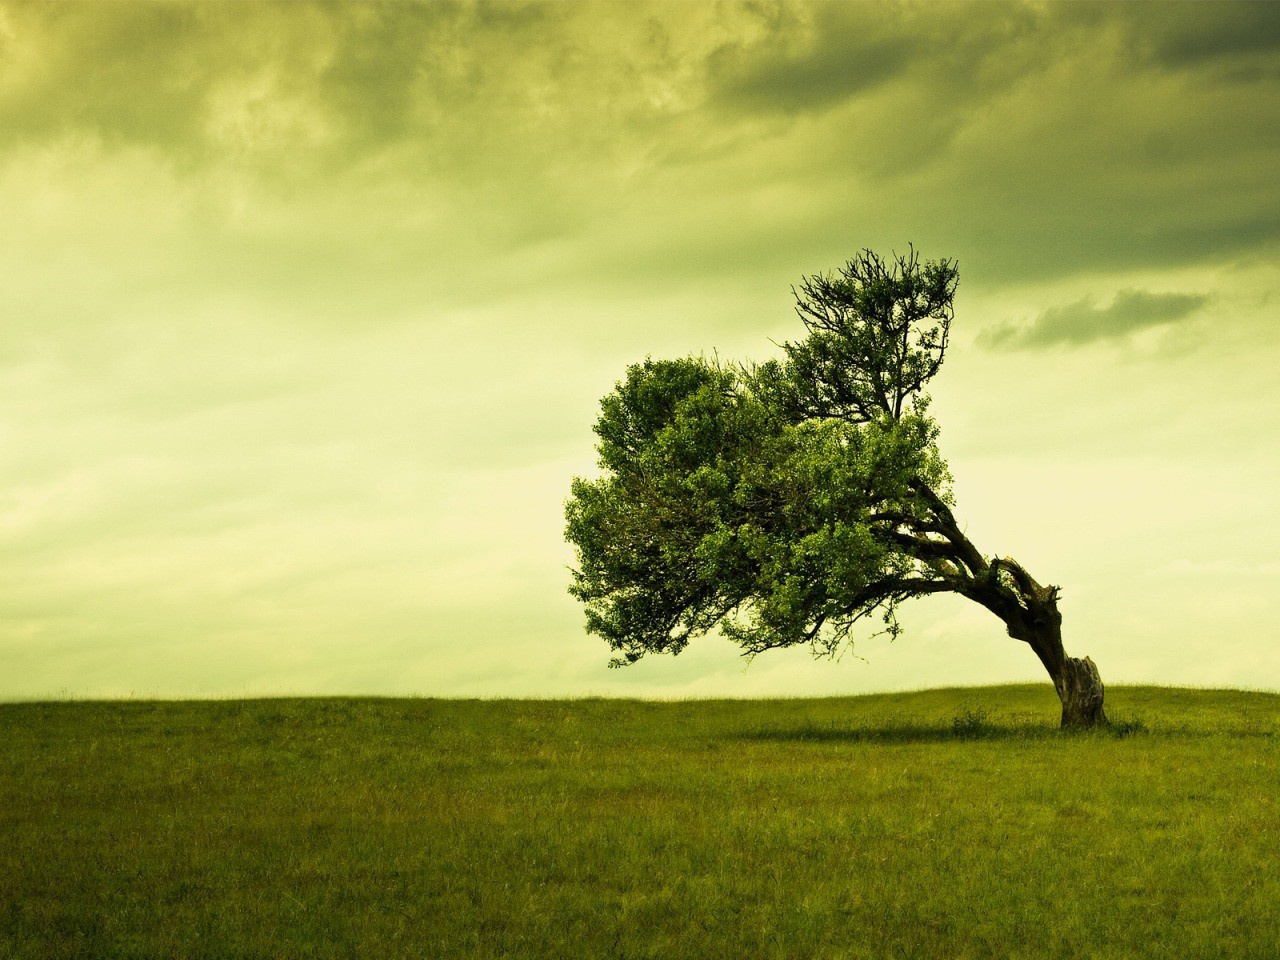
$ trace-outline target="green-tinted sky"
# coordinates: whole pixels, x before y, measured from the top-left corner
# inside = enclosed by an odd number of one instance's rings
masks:
[[[325,4],[12,4],[0,6],[0,697],[318,693],[733,695],[820,693],[1040,678],[1039,664],[985,612],[954,597],[916,601],[895,644],[870,639],[837,664],[791,650],[743,664],[723,641],[709,637],[684,654],[613,672],[568,595],[562,508],[571,475],[592,471],[595,405],[632,360],[695,353],[761,359],[798,333],[788,288],[865,246],[958,258],[962,270],[952,351],[933,391],[962,516],[980,549],[1017,556],[1042,580],[1063,584],[1066,646],[1099,662],[1106,680],[1280,687],[1280,324],[1280,4]]]

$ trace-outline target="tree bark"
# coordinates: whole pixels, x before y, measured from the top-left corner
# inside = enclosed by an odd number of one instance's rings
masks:
[[[1090,728],[1108,723],[1103,707],[1104,689],[1098,669],[1090,657],[1080,659],[1065,657],[1062,670],[1053,680],[1062,704],[1061,727],[1066,728],[1071,727]]]
[[[1097,667],[1090,657],[1076,658],[1066,655],[1061,639],[1061,615],[1057,609],[1056,588],[1050,588],[1029,604],[1029,616],[1021,617],[1009,625],[1009,634],[1028,643],[1036,653],[1052,679],[1062,706],[1061,727],[1086,729],[1109,724],[1104,709],[1104,687]]]

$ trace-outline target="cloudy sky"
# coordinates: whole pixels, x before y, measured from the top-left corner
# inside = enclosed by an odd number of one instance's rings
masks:
[[[897,642],[868,638],[835,664],[787,650],[745,663],[718,637],[616,672],[568,594],[562,511],[571,476],[593,471],[592,426],[598,401],[634,360],[699,353],[762,360],[799,332],[789,287],[866,247],[957,258],[962,272],[952,350],[932,392],[962,516],[981,550],[1018,557],[1041,581],[1062,584],[1067,650],[1096,659],[1105,680],[1280,688],[1280,258],[1280,4],[691,4],[3,4],[0,23],[0,698],[286,694],[755,696],[834,693],[1045,678],[1035,658],[984,611],[954,597],[916,600]]]

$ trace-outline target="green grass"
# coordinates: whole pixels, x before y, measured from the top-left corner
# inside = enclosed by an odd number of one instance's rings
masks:
[[[1280,957],[1280,695],[1122,687],[1107,692],[1113,732],[1070,735],[1056,731],[1056,700],[1048,684],[820,700],[656,702],[612,701],[295,700],[14,704],[0,706],[0,957],[416,957],[973,958]]]

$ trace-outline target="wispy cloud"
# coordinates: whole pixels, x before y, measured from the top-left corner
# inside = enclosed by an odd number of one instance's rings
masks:
[[[979,345],[992,349],[1040,349],[1058,346],[1078,346],[1099,341],[1122,339],[1139,330],[1186,320],[1208,301],[1208,294],[1156,293],[1129,289],[1118,292],[1108,306],[1098,306],[1092,298],[1085,298],[1070,304],[1045,310],[1029,325],[1019,325],[1007,322],[984,331],[978,338]]]

